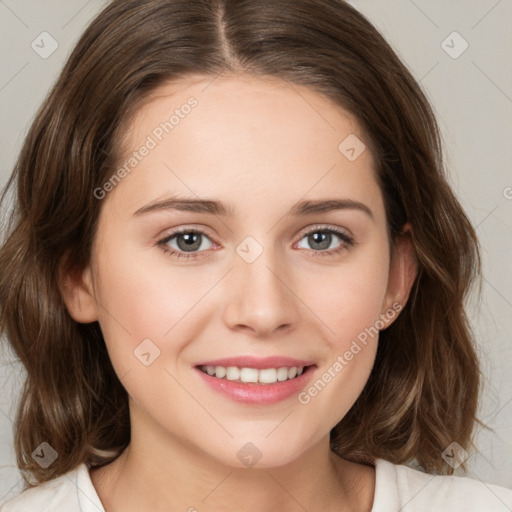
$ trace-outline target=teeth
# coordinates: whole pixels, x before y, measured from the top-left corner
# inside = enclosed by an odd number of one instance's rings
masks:
[[[272,384],[277,382],[281,382],[292,379],[301,375],[304,371],[304,367],[287,367],[260,369],[246,367],[242,368],[234,367],[210,366],[201,366],[201,370],[209,375],[218,378],[226,378],[227,380],[251,383]]]
[[[226,372],[226,378],[229,380],[238,380],[240,377],[240,369],[236,367],[227,367]]]
[[[219,378],[222,378],[226,376],[226,368],[220,366],[216,366],[214,370],[214,374]]]
[[[258,382],[259,372],[257,369],[249,368],[242,368],[240,371],[240,380],[243,382],[252,382],[254,383]]]
[[[280,381],[284,381],[288,379],[288,370],[286,367],[282,367],[277,370],[277,380]]]
[[[277,379],[277,372],[275,368],[268,368],[270,369],[265,369],[259,370],[259,382],[268,384],[271,383],[275,383]]]

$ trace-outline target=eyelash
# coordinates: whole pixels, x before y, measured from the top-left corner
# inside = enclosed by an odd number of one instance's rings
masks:
[[[347,248],[356,246],[355,238],[335,228],[322,226],[316,226],[303,234],[299,240],[314,233],[327,233],[337,235],[344,243],[334,249],[328,250],[310,250],[314,253],[309,257],[324,257],[335,256]],[[210,238],[205,232],[191,228],[181,228],[174,231],[163,239],[157,242],[157,245],[161,247],[164,253],[176,259],[184,257],[187,260],[192,259],[196,259],[200,253],[206,251],[200,251],[188,253],[174,250],[167,245],[168,242],[180,234],[196,234],[203,235]]]

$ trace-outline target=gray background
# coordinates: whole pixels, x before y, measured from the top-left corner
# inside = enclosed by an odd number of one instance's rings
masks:
[[[422,86],[433,104],[443,135],[447,164],[454,189],[477,231],[483,247],[484,283],[481,305],[473,301],[469,306],[471,320],[477,335],[485,378],[480,416],[494,431],[478,430],[477,442],[480,452],[468,458],[469,477],[512,488],[512,274],[510,263],[512,252],[512,60],[512,0],[482,0],[469,2],[464,0],[352,0],[352,4],[367,16],[382,32]],[[0,186],[5,183],[32,118],[61,69],[73,45],[90,20],[106,3],[100,0],[46,0],[0,0]],[[16,467],[12,431],[15,406],[24,375],[4,341],[0,356],[0,504],[21,490],[21,478]],[[44,60],[30,46],[46,30],[58,42],[58,49]],[[470,46],[457,59],[447,54],[461,51],[463,41],[451,35],[456,30]]]

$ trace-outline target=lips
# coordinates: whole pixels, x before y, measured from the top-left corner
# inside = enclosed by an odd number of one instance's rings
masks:
[[[195,365],[198,369],[202,366],[214,366],[248,368],[263,369],[285,367],[303,367],[315,365],[314,361],[303,359],[297,359],[284,356],[272,356],[261,358],[247,355],[229,358],[224,358],[212,360],[204,360]]]
[[[316,365],[305,366],[302,374],[293,378],[278,382],[266,384],[228,380],[225,378],[218,378],[210,375],[201,370],[199,366],[195,368],[195,373],[201,381],[214,391],[235,402],[239,402],[248,405],[260,406],[276,404],[291,399],[299,393],[312,379],[316,373]],[[260,368],[259,371],[265,371],[267,368]],[[302,361],[292,359],[291,361],[298,362]],[[260,360],[260,364],[270,364],[264,363]],[[217,361],[205,361],[214,363]]]

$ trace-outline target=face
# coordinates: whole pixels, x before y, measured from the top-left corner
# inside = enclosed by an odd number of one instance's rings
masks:
[[[95,195],[103,203],[90,264],[66,303],[76,321],[99,321],[113,366],[129,395],[132,430],[142,436],[150,431],[164,443],[172,438],[231,466],[242,466],[244,453],[260,454],[262,468],[287,463],[325,438],[355,402],[369,377],[378,344],[377,330],[389,326],[406,298],[404,259],[390,258],[383,197],[375,179],[374,163],[365,136],[352,116],[313,91],[276,80],[235,76],[189,79],[162,86],[130,123],[121,165],[129,165]],[[275,384],[238,382],[246,379],[276,380]],[[208,375],[202,365],[218,367],[216,375]]]

